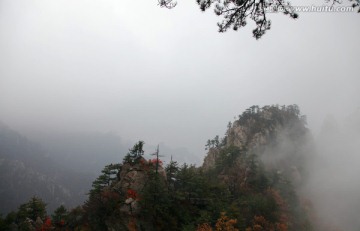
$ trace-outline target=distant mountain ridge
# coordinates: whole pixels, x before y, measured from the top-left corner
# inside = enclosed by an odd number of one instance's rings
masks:
[[[86,194],[93,178],[60,165],[47,155],[44,149],[37,143],[30,141],[25,137],[9,128],[5,124],[0,124],[0,212],[4,214],[16,209],[19,205],[35,195],[44,199],[48,205],[49,212],[53,210],[61,204],[72,207],[77,205],[86,199]]]
[[[48,205],[47,207],[48,211],[52,211],[62,203],[69,208],[82,204],[85,201],[92,182],[101,171],[103,167],[108,164],[120,162],[129,149],[130,144],[124,144],[119,136],[114,133],[88,132],[70,132],[66,133],[56,132],[26,132],[27,136],[13,130],[4,124],[0,122],[0,201],[1,205],[0,212],[4,214],[17,209],[18,206],[26,201],[31,197],[35,195],[43,199]],[[185,148],[172,149],[164,144],[160,144],[168,159],[178,154],[180,159],[192,157]],[[148,149],[155,150],[155,146],[149,145]]]
[[[114,133],[88,132],[34,132],[29,134],[30,137],[41,145],[46,151],[48,156],[61,165],[85,174],[89,175],[89,177],[95,178],[100,172],[104,165],[120,161],[123,157],[123,153],[128,152],[128,145],[123,145],[121,138]]]

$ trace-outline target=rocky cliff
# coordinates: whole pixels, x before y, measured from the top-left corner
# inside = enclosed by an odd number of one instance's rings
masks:
[[[132,154],[129,153],[121,164],[109,165],[104,168],[103,172],[93,184],[93,189],[90,193],[89,199],[84,206],[90,224],[94,225],[94,230],[127,230],[129,226],[136,226],[143,225],[150,220],[141,218],[146,205],[142,203],[153,186],[157,187],[154,192],[163,191],[166,187],[166,172],[162,165],[161,160],[157,159],[146,160],[143,156],[136,151]],[[105,207],[109,212],[105,212],[100,209]],[[94,221],[101,218],[101,222]]]
[[[238,117],[238,119],[228,125],[228,129],[224,137],[220,142],[217,137],[213,140],[208,141],[208,146],[209,150],[202,165],[203,169],[208,170],[215,167],[217,161],[222,150],[229,147],[234,146],[248,154],[255,154],[261,159],[267,169],[276,170],[285,174],[294,176],[296,178],[295,182],[299,182],[302,177],[299,175],[305,175],[306,162],[314,151],[313,139],[309,131],[306,127],[306,117],[301,115],[297,105],[286,106],[266,106],[262,108],[255,106],[251,107]]]

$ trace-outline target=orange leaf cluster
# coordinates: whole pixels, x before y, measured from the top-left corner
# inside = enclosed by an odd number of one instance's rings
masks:
[[[264,231],[262,230],[271,231],[288,231],[288,227],[286,224],[282,223],[278,223],[274,224],[268,221],[262,216],[255,216],[253,220],[253,226],[251,227],[246,228],[246,231]]]
[[[268,189],[268,193],[273,197],[276,203],[279,207],[280,211],[280,217],[279,219],[280,223],[286,224],[289,222],[288,213],[288,206],[287,204],[281,196],[279,192],[279,191],[272,189]]]
[[[237,221],[236,219],[231,219],[226,216],[224,212],[220,214],[222,215],[221,216],[217,221],[217,222],[215,226],[216,227],[216,231],[239,231],[238,229],[234,227],[236,225]]]
[[[217,222],[215,226],[215,231],[239,231],[235,226],[237,222],[237,220],[235,219],[231,219],[226,216],[224,212],[220,214],[222,215],[221,216],[217,221]],[[205,223],[198,226],[196,231],[213,231],[213,229],[209,224]]]
[[[203,223],[205,224],[198,225],[197,229],[195,230],[198,231],[213,231],[212,227],[207,223]]]

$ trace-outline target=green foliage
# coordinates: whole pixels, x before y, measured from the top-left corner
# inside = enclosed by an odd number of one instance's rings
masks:
[[[296,105],[282,106],[276,105],[270,106],[265,106],[261,108],[258,106],[253,106],[247,109],[240,115],[238,120],[234,122],[244,126],[251,124],[253,128],[252,133],[262,132],[266,128],[270,128],[274,127],[278,124],[285,126],[286,125],[290,125],[296,122],[305,122],[304,119],[305,117],[300,114],[300,108]]]
[[[81,230],[81,227],[87,224],[86,220],[86,216],[85,211],[82,206],[77,206],[76,208],[72,209],[69,213],[67,217],[67,227],[71,230]]]
[[[43,199],[33,196],[27,203],[20,205],[20,206],[18,210],[17,217],[19,220],[23,221],[27,218],[29,218],[34,221],[36,221],[37,217],[39,217],[43,220],[45,219],[46,213],[46,204],[41,200]]]
[[[150,220],[155,230],[170,230],[174,227],[176,227],[176,222],[172,216],[170,195],[167,189],[165,179],[161,176],[153,172],[149,172],[149,178],[141,194],[141,198],[140,203],[142,209],[140,215],[141,216],[148,219],[145,220]]]
[[[230,146],[219,147],[215,168],[205,172],[200,168],[185,164],[180,167],[173,161],[165,168],[167,175],[166,179],[152,172],[141,197],[142,219],[152,221],[152,226],[156,230],[174,230],[173,226],[180,230],[192,230],[200,224],[208,223],[214,226],[220,213],[225,210],[230,216],[237,219],[236,228],[243,230],[253,225],[254,217],[260,217],[273,226],[279,224],[282,212],[281,205],[269,191],[273,187],[283,193],[280,197],[288,204],[297,208],[296,195],[289,196],[293,189],[291,184],[282,185],[283,188],[275,186],[281,182],[278,175],[266,171],[261,161],[256,154],[247,152],[245,148]],[[296,210],[289,210],[288,217],[299,217],[300,213]],[[299,227],[296,223],[309,221],[305,219],[300,220],[292,219],[293,227]],[[252,113],[262,110],[255,107]],[[285,228],[287,224],[281,223]]]
[[[46,214],[46,204],[39,198],[34,196],[26,203],[20,205],[18,211],[10,212],[5,218],[5,219],[0,216],[0,230],[12,230],[27,231],[27,230],[31,231],[35,230],[35,227],[37,219],[41,219],[41,222],[45,220]]]
[[[125,157],[124,158],[124,162],[127,163],[133,164],[137,163],[137,162],[144,153],[143,147],[145,143],[143,142],[145,141],[138,141],[133,147],[132,149],[129,149],[129,151]]]
[[[234,146],[229,146],[231,147],[224,148],[221,150],[219,155],[217,159],[216,160],[216,166],[217,172],[228,169],[234,165],[236,161],[243,153],[238,147]]]
[[[111,164],[106,166],[102,171],[102,175],[99,176],[93,183],[93,187],[90,191],[89,195],[89,199],[85,203],[84,208],[87,220],[90,225],[96,230],[107,230],[106,220],[114,211],[116,209],[122,198],[121,195],[110,187],[111,183],[117,180],[118,171],[122,168],[120,164]],[[72,222],[76,223],[73,225],[77,225],[76,220]]]
[[[5,230],[9,229],[8,225],[5,220],[2,216],[2,214],[0,214],[0,230]]]
[[[176,177],[179,171],[178,163],[177,162],[172,160],[172,157],[171,160],[169,164],[165,167],[165,170],[167,178],[167,182],[168,188],[169,190],[173,190],[175,189]]]
[[[91,192],[90,190],[90,194],[95,193],[99,193],[103,188],[108,186],[117,179],[117,175],[121,168],[121,165],[119,164],[109,164],[111,165],[106,165],[102,171],[101,172],[102,174],[93,182]]]
[[[219,141],[219,136],[217,135],[213,138],[215,139],[210,140],[210,139],[208,140],[206,145],[205,146],[205,150],[209,150],[211,148],[219,148],[221,145],[222,144],[220,140]]]
[[[7,214],[5,218],[2,217],[2,215],[0,215],[0,230],[5,230],[3,231],[12,230],[11,226],[16,226],[17,218],[17,213],[15,212],[11,212]]]
[[[300,133],[304,131],[304,122],[297,106],[293,105],[288,107],[270,106],[263,107],[253,106],[246,110],[233,124],[229,124],[227,133],[224,139],[220,140],[219,135],[208,141],[207,148],[214,148],[215,167],[208,170],[191,165],[184,164],[180,167],[177,162],[171,159],[169,164],[163,168],[158,149],[155,154],[157,158],[148,162],[142,157],[144,153],[143,148],[144,141],[140,141],[129,151],[122,164],[113,164],[105,166],[100,175],[93,183],[88,199],[83,207],[77,207],[69,212],[62,206],[57,209],[53,215],[54,224],[59,224],[63,219],[66,227],[72,230],[150,230],[194,230],[202,224],[208,224],[208,227],[215,227],[220,213],[225,212],[230,217],[236,219],[231,228],[242,230],[251,230],[258,225],[262,227],[282,227],[281,230],[312,230],[305,211],[301,206],[289,177],[274,169],[265,168],[258,150],[250,147],[246,144],[241,147],[234,146],[231,140],[232,126],[244,126],[251,141],[252,136],[258,133],[276,136],[275,127],[284,126],[293,128]],[[44,217],[44,213],[36,205],[42,204],[33,199],[28,203],[21,205],[15,217],[0,218],[0,227],[8,225],[12,221],[22,220],[22,229],[26,229],[26,217],[36,218],[37,216]],[[137,186],[145,184],[142,189],[135,192],[131,185],[123,187],[128,183],[119,177],[124,175],[122,171],[130,170],[133,175],[141,173],[141,179],[147,182],[138,182]],[[132,198],[131,202],[139,206],[136,211],[123,209],[125,204],[130,204],[126,200]],[[129,177],[131,182],[138,179]],[[290,132],[289,135],[299,136]]]
[[[105,166],[101,172],[102,174],[93,182],[92,187],[90,191],[88,200],[84,204],[83,208],[77,208],[70,213],[68,220],[69,224],[74,227],[80,226],[84,223],[88,224],[95,230],[107,230],[106,219],[110,217],[118,206],[120,202],[123,198],[117,191],[111,188],[112,182],[117,182],[119,173],[122,167],[122,164],[111,164]]]
[[[68,217],[68,213],[69,214],[66,208],[62,205],[56,209],[52,215],[52,220],[54,224],[58,227],[63,227],[67,221]]]

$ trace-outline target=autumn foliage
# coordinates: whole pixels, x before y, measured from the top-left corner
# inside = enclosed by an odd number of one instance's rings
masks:
[[[148,160],[143,157],[142,141],[135,145],[124,159],[123,163],[107,165],[101,174],[94,182],[87,201],[84,206],[79,206],[68,213],[64,208],[53,215],[53,223],[55,230],[91,230],[95,231],[118,230],[160,230],[233,231],[303,231],[314,230],[308,221],[312,206],[310,201],[301,202],[298,197],[286,171],[291,159],[287,161],[285,166],[279,163],[279,169],[268,169],[263,162],[261,156],[231,144],[235,136],[230,124],[226,137],[220,141],[218,136],[210,144],[211,153],[215,159],[207,168],[184,164],[180,167],[176,162],[171,160],[170,165],[162,167],[163,163],[159,158],[159,149],[157,149],[156,158]],[[300,121],[296,107],[283,108],[271,107],[263,109],[252,107],[235,122],[237,127],[250,128],[247,135],[251,137],[273,128],[287,121]],[[45,204],[41,213],[32,214],[29,209],[40,203],[30,203],[21,207],[16,218],[22,222],[29,216],[34,221],[39,215],[42,220],[39,224],[40,231],[47,230],[51,227],[51,222],[45,220]]]
[[[52,228],[52,223],[50,218],[48,217],[47,217],[44,222],[40,230],[38,231],[45,231],[52,230],[53,226]]]
[[[131,189],[128,189],[127,192],[127,198],[131,198],[135,200],[137,198],[137,194],[135,190]]]
[[[255,216],[253,220],[253,224],[252,227],[250,227],[246,228],[246,231],[265,231],[263,230],[270,231],[288,231],[288,228],[286,224],[278,223],[274,224],[268,221],[262,216]]]
[[[217,221],[215,225],[215,230],[207,223],[206,223],[199,225],[196,231],[236,231],[240,231],[234,226],[237,224],[237,220],[228,218],[224,212],[222,212],[220,217]]]
[[[154,159],[149,160],[150,163],[155,165],[157,162],[161,167],[163,163],[160,159],[158,159],[154,158]]]
[[[197,231],[213,231],[212,227],[207,223],[205,223],[198,225],[198,226],[196,230]]]

